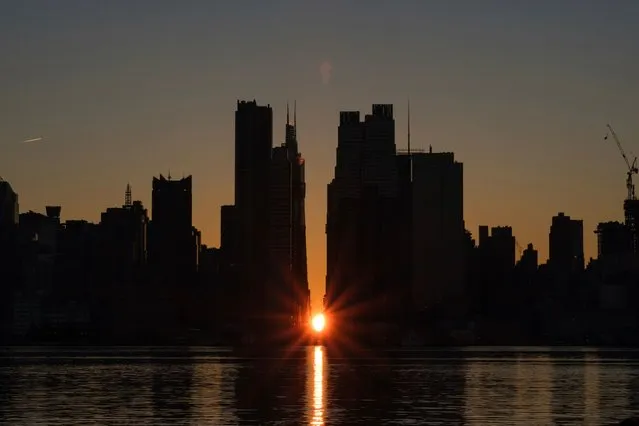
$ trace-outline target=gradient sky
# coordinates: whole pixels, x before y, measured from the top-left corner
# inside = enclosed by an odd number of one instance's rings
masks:
[[[586,256],[596,256],[595,225],[600,221],[621,219],[625,185],[625,165],[612,141],[603,141],[607,121],[613,123],[628,152],[639,152],[639,2],[632,0],[505,0],[299,1],[277,0],[191,1],[1,0],[0,9],[0,173],[20,195],[21,210],[43,211],[45,204],[62,204],[63,219],[85,218],[96,222],[105,208],[122,204],[127,181],[133,186],[133,196],[150,206],[152,176],[170,171],[173,176],[194,175],[194,222],[208,245],[219,244],[219,205],[233,203],[234,112],[237,99],[254,99],[274,107],[275,141],[283,141],[286,101],[297,99],[299,144],[307,160],[307,206],[309,273],[315,310],[319,308],[324,289],[326,185],[333,175],[339,110],[370,110],[371,103],[395,103],[397,147],[406,147],[406,98],[411,100],[413,146],[454,152],[465,168],[465,215],[467,227],[476,235],[478,224],[513,226],[519,244],[535,243],[546,260],[551,217],[559,211],[584,220]],[[329,80],[323,81],[321,67],[326,61],[332,66]],[[24,144],[20,141],[44,135],[45,141]]]

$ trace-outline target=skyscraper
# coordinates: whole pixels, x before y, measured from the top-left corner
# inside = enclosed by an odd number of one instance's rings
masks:
[[[514,274],[516,241],[511,226],[488,227],[482,224],[479,228],[478,265],[476,273],[479,284],[474,290],[478,292],[473,295],[473,304],[483,310],[483,314],[503,318],[508,315],[509,307],[511,301],[509,297],[513,282]]]
[[[279,324],[288,325],[292,323],[293,307],[295,303],[293,290],[292,263],[292,176],[291,163],[288,157],[288,148],[283,145],[273,148],[272,153],[269,197],[269,260],[270,272],[267,293],[267,308],[271,316],[278,319]]]
[[[634,254],[639,253],[639,200],[633,199],[625,199],[623,206],[624,210],[625,224],[629,231],[632,238],[632,247]]]
[[[412,254],[413,250],[413,219],[412,200],[413,196],[412,181],[412,154],[410,150],[398,152],[396,157],[397,163],[399,191],[397,203],[396,202],[398,227],[397,232],[397,245],[394,251],[398,259],[396,279],[396,300],[399,319],[407,319],[411,312],[412,304],[412,299],[411,290],[413,271],[413,258]]]
[[[100,228],[102,235],[102,242],[104,247],[103,258],[105,268],[104,273],[111,279],[126,280],[130,281],[136,278],[133,274],[147,264],[147,230],[149,221],[146,209],[140,201],[131,201],[130,187],[128,185],[125,198],[125,204],[118,208],[109,208],[101,214]]]
[[[237,275],[239,266],[238,261],[238,251],[239,241],[237,236],[239,231],[237,220],[237,210],[235,205],[221,205],[220,236],[219,265],[219,277],[222,283],[233,289],[238,290],[238,277]]]
[[[296,303],[296,312],[294,312],[294,324],[305,325],[310,315],[310,293],[308,280],[305,213],[305,197],[306,193],[305,174],[305,160],[299,150],[297,135],[296,105],[295,105],[293,123],[289,123],[288,106],[287,111],[286,135],[285,144],[288,150],[288,156],[291,167],[291,238],[292,242],[291,261],[293,284],[293,290]]]
[[[413,171],[412,213],[413,218],[412,247],[413,258],[412,297],[415,309],[419,310],[426,309],[452,297],[459,297],[463,290],[465,276],[464,261],[463,176],[463,165],[455,160],[453,153],[433,153],[432,149],[425,153],[412,153]]]
[[[268,290],[272,308],[278,316],[286,318],[286,323],[292,326],[298,326],[307,322],[310,304],[307,271],[305,221],[304,201],[305,197],[304,160],[299,152],[295,124],[290,124],[288,110],[285,132],[285,142],[281,146],[273,148],[271,167],[271,177],[269,208],[270,213],[269,232],[269,244],[271,267],[271,283]]]
[[[13,190],[9,182],[5,181],[0,177],[0,229],[4,230],[6,228],[16,226],[18,223],[19,208],[18,201],[18,195]]]
[[[237,260],[240,273],[240,285],[243,286],[241,305],[244,319],[257,319],[264,316],[264,303],[269,272],[268,251],[269,225],[269,198],[273,129],[273,112],[270,106],[260,106],[254,101],[238,101],[235,116],[235,199],[237,234]]]
[[[597,235],[597,249],[598,259],[614,256],[622,256],[634,253],[633,235],[631,229],[624,224],[617,222],[605,222],[599,223],[595,231]]]
[[[16,284],[17,276],[16,248],[17,242],[17,229],[19,218],[19,214],[18,195],[14,191],[9,183],[0,178],[0,282],[6,287]]]
[[[149,260],[157,276],[160,281],[175,284],[184,284],[192,281],[197,268],[196,237],[193,232],[192,217],[192,177],[190,176],[177,180],[168,179],[161,175],[159,178],[154,177],[152,187],[152,218],[149,242]]]
[[[391,295],[397,272],[397,253],[394,249],[397,245],[399,235],[398,210],[399,184],[395,140],[395,124],[392,105],[373,105],[371,114],[367,114],[362,123],[358,112],[340,112],[340,118],[335,176],[328,188],[327,233],[327,266],[326,301],[333,322],[348,317],[354,318],[383,319],[389,312]]]
[[[236,209],[234,205],[221,205],[220,236],[220,248],[223,252],[223,255],[227,263],[234,264],[236,260],[237,244],[238,244],[237,231]]]
[[[362,152],[362,166],[361,170],[362,186],[367,187],[374,187],[381,198],[396,198],[398,191],[398,178],[395,137],[395,121],[393,115],[393,105],[387,104],[374,104],[372,108],[372,113],[366,115],[363,125],[365,142]]]
[[[10,305],[12,290],[18,283],[20,273],[19,266],[19,258],[17,254],[17,227],[19,215],[18,196],[14,191],[9,183],[0,178],[0,293],[0,340],[3,336],[4,332],[8,330],[5,325],[9,323],[9,312],[11,312],[11,305]]]
[[[568,274],[583,271],[584,267],[583,228],[583,221],[574,219],[561,212],[558,215],[553,217],[549,235],[549,263],[555,274]]]

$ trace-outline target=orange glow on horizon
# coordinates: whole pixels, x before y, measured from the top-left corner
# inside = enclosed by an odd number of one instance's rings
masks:
[[[312,318],[312,320],[311,324],[314,331],[319,332],[323,331],[326,325],[326,320],[324,314],[321,313],[316,315]]]

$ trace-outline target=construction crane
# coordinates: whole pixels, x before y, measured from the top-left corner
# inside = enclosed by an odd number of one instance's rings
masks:
[[[621,154],[623,158],[626,163],[628,169],[627,174],[626,185],[628,193],[626,198],[629,200],[636,200],[635,189],[632,178],[633,174],[637,174],[639,171],[637,167],[637,157],[635,156],[632,162],[630,162],[623,148],[619,139],[611,125],[607,124],[609,134],[606,134],[604,139],[608,139],[608,136],[611,135],[615,141]]]

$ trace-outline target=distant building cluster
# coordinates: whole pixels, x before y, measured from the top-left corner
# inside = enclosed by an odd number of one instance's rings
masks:
[[[221,206],[221,243],[219,248],[209,248],[201,243],[201,233],[192,223],[192,176],[175,179],[161,175],[152,179],[152,217],[140,201],[133,201],[131,187],[127,186],[123,206],[106,209],[97,225],[80,219],[61,221],[62,207],[46,206],[46,213],[29,212],[19,213],[18,196],[8,181],[0,181],[0,337],[19,342],[41,342],[85,339],[104,343],[123,342],[139,343],[202,341],[209,343],[254,340],[264,335],[281,335],[290,338],[308,324],[310,313],[310,293],[308,285],[306,252],[304,160],[298,148],[296,126],[287,119],[285,142],[273,148],[272,108],[242,101],[237,104],[235,148],[235,205]]]
[[[323,303],[335,330],[334,339],[375,342],[379,344],[589,344],[620,344],[639,343],[635,332],[638,326],[639,260],[637,237],[638,200],[625,200],[625,222],[600,223],[596,230],[599,240],[599,256],[585,265],[583,241],[583,222],[561,213],[552,218],[549,236],[549,260],[541,266],[533,244],[521,247],[509,226],[479,226],[477,244],[464,224],[463,166],[452,153],[411,150],[409,117],[408,150],[397,149],[392,105],[373,105],[371,113],[361,119],[359,111],[340,112],[334,179],[328,184],[326,292]]]

